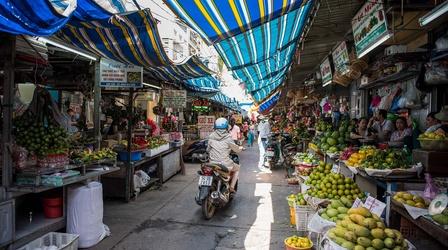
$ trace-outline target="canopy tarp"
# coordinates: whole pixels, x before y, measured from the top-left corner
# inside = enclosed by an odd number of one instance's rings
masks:
[[[260,113],[264,113],[268,111],[275,106],[278,102],[281,95],[281,91],[278,91],[272,95],[265,101],[258,106],[258,110]]]
[[[215,43],[225,39],[247,31],[298,8],[302,6],[305,0],[285,0],[281,1],[259,0],[233,1],[224,1],[212,0],[208,1],[188,0],[164,0],[175,13],[210,43]]]
[[[236,100],[229,97],[221,92],[219,92],[209,99],[222,105],[228,108],[235,109],[233,110],[237,110],[239,109],[239,105],[237,101]]]
[[[219,80],[212,76],[207,76],[205,77],[196,78],[192,79],[189,79],[184,82],[184,86],[188,89],[193,91],[209,93],[212,92],[219,92],[219,87],[220,83]]]
[[[57,31],[67,23],[76,7],[78,1],[74,0],[11,0],[0,0],[0,31],[18,35],[22,34],[26,35],[41,36],[47,36],[52,34]]]
[[[251,92],[251,94],[255,102],[259,103],[262,102],[280,87],[283,83],[286,76],[284,76],[276,81],[275,81],[271,84],[264,87],[258,90]]]

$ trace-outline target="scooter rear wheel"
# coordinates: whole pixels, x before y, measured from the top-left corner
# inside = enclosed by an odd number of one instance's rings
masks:
[[[211,196],[209,194],[204,200],[202,203],[202,213],[205,219],[208,220],[212,218],[215,212],[216,207],[213,204],[211,200]]]

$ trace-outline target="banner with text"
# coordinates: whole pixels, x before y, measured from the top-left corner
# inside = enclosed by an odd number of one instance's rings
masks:
[[[163,107],[174,108],[184,108],[186,107],[187,95],[187,91],[185,90],[162,90],[163,99],[162,103]]]
[[[105,58],[101,58],[100,63],[100,87],[125,88],[138,88],[142,87],[143,77],[143,68],[133,65],[128,65]]]

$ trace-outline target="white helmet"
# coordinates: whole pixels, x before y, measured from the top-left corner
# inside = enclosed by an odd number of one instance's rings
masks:
[[[216,129],[227,129],[228,127],[228,122],[226,118],[221,117],[221,118],[216,119],[214,127]]]

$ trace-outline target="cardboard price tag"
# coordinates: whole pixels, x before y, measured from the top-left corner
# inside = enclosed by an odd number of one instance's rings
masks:
[[[386,207],[386,204],[370,196],[368,196],[363,206],[364,207],[370,210],[370,211],[380,217]]]
[[[339,165],[335,164],[333,164],[333,166],[331,170],[331,171],[335,173],[339,173],[340,171]]]
[[[356,198],[351,208],[357,208],[363,206],[363,202],[358,198]]]

